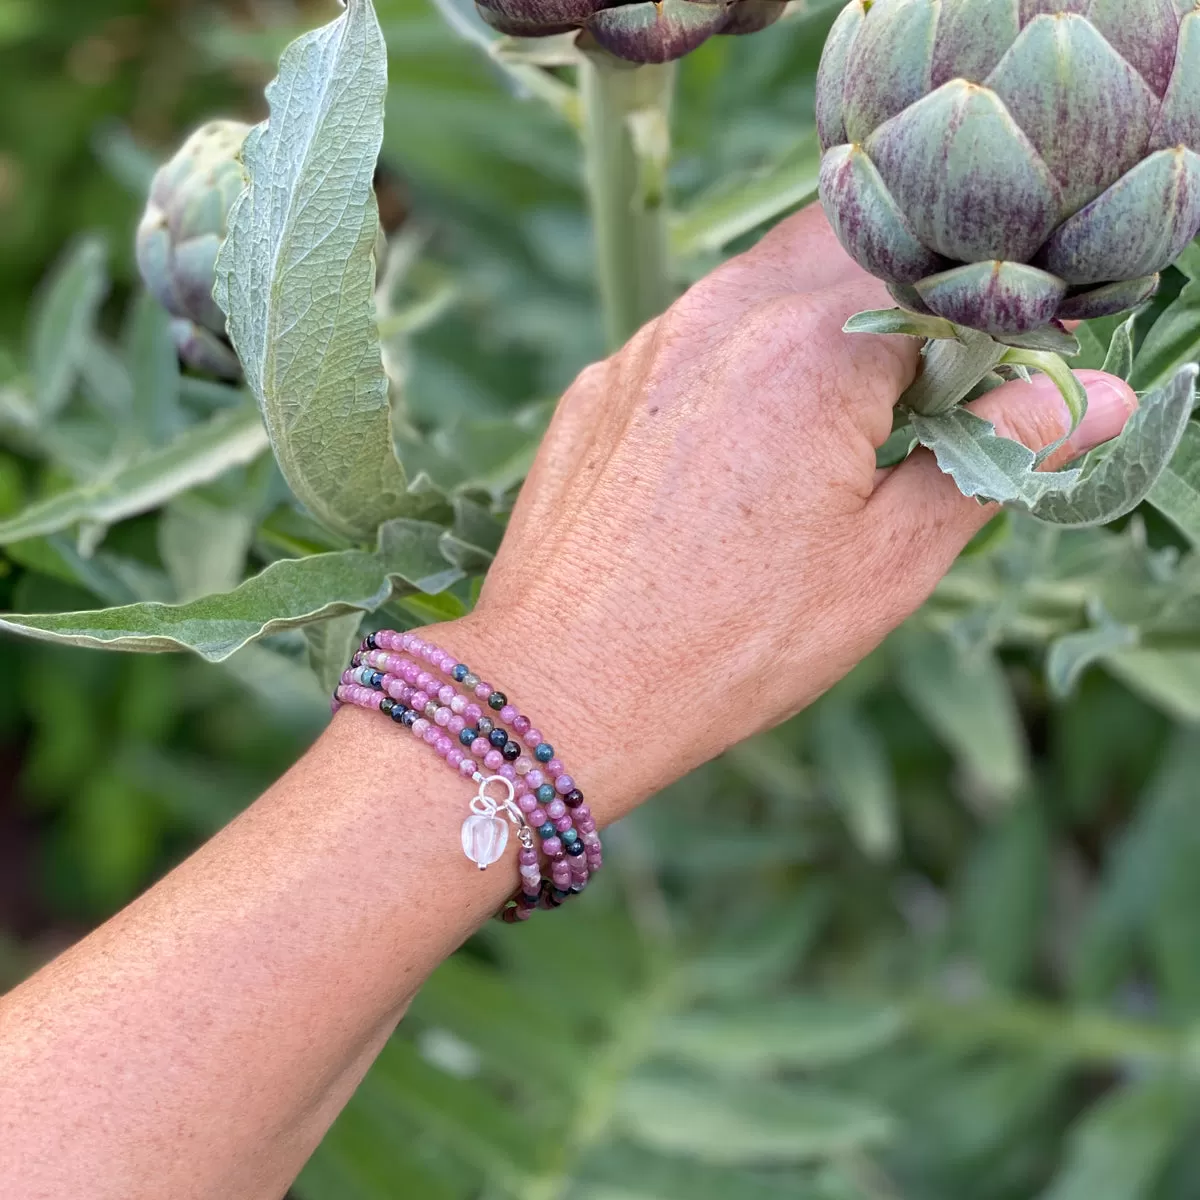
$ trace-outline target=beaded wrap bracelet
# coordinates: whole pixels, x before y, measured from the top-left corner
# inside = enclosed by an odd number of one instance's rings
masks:
[[[365,638],[333,695],[333,712],[345,704],[378,710],[425,742],[452,768],[479,785],[462,828],[462,845],[466,856],[483,870],[503,856],[513,826],[520,842],[519,863],[522,890],[497,914],[508,922],[527,919],[535,908],[556,908],[567,898],[584,890],[591,875],[603,865],[602,848],[595,821],[581,791],[539,729],[500,693],[453,656],[414,633],[381,630]],[[549,876],[544,876],[534,836],[548,864]],[[490,793],[499,787],[500,800]]]

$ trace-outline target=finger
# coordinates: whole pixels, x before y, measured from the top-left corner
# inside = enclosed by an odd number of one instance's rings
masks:
[[[948,569],[968,541],[996,513],[996,505],[983,505],[961,494],[953,480],[939,469],[931,452],[921,449],[892,472],[875,491],[865,514],[893,551],[907,560],[899,575],[911,581],[918,592],[927,593]],[[1047,376],[1037,375],[1030,381],[1012,381],[971,403],[970,410],[994,425],[997,433],[1038,451],[1058,440],[1070,426],[1070,414],[1059,390]],[[1045,470],[1056,469],[1117,436],[1137,406],[1136,394],[1124,381],[1096,370],[1076,372],[1088,393],[1088,413],[1066,441],[1041,467]]]

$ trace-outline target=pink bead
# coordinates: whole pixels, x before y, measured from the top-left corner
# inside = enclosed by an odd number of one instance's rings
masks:
[[[537,801],[532,795],[524,794],[517,798],[518,806],[524,814],[530,814],[537,806]]]
[[[423,711],[425,707],[429,702],[430,696],[423,690],[418,690],[413,693],[411,706],[418,711]]]
[[[406,648],[415,655],[420,655],[424,647],[424,642],[416,635],[412,635],[410,640],[406,643]]]
[[[528,772],[525,777],[526,781],[531,789],[536,789],[544,784],[546,781],[544,773],[539,769],[535,767]]]
[[[503,757],[499,750],[493,748],[486,753],[484,757],[484,764],[489,770],[496,771],[504,762]]]
[[[395,699],[399,699],[401,689],[406,686],[399,678],[393,678],[385,683],[385,690],[389,696]]]
[[[430,722],[424,718],[418,718],[411,727],[413,735],[419,738],[423,738],[425,734],[431,727]]]
[[[431,675],[427,672],[422,671],[418,676],[417,683],[421,690],[431,695],[436,693],[438,686],[438,681]]]
[[[514,792],[518,796],[529,794],[530,790],[525,780],[518,776],[514,784]]]
[[[459,770],[462,775],[470,777],[474,775],[478,766],[472,758],[465,756],[459,766]]]
[[[543,825],[548,821],[548,816],[544,809],[539,806],[533,809],[530,814],[531,824],[538,828]]]
[[[416,685],[420,672],[414,663],[406,663],[403,669],[404,679],[411,685]]]
[[[594,831],[586,831],[581,834],[581,839],[586,847],[595,846],[599,846],[600,842],[599,835]]]
[[[453,746],[446,756],[447,762],[453,767],[457,769],[465,757],[463,750],[457,746]]]
[[[578,827],[581,832],[595,832],[596,828],[595,821],[590,817],[585,820],[579,820],[576,813],[576,819],[578,823]]]
[[[572,777],[564,773],[560,773],[555,780],[555,788],[561,795],[565,795],[574,789],[575,783]]]
[[[475,724],[483,715],[483,711],[478,704],[468,703],[463,714],[470,724]]]
[[[490,684],[481,681],[474,689],[475,696],[480,700],[485,701],[488,699],[494,690]]]
[[[523,738],[525,745],[534,750],[544,740],[540,731],[531,727],[526,733]]]
[[[562,816],[554,821],[555,827],[559,833],[564,833],[573,827],[571,816]]]
[[[477,737],[471,744],[470,749],[472,753],[477,759],[485,757],[492,749],[490,742],[485,737]]]
[[[498,769],[498,774],[502,777],[515,782],[516,774],[511,763],[504,762]]]
[[[530,719],[522,715],[513,718],[512,725],[514,733],[521,737],[529,731],[531,727]]]
[[[538,863],[538,857],[536,851],[532,849],[522,848],[519,853],[519,863],[522,865],[529,865],[536,866]]]
[[[570,858],[570,864],[569,869],[571,874],[577,878],[585,878],[588,874],[588,868],[586,863],[581,856]]]
[[[574,811],[575,819],[580,822],[590,820],[592,816],[590,808],[587,804],[580,804]]]
[[[566,805],[560,800],[556,799],[546,806],[548,816],[553,820],[557,820],[565,816],[567,812]]]
[[[444,685],[438,690],[437,697],[441,704],[449,706],[454,698],[457,694],[454,688],[448,685]]]
[[[453,718],[453,715],[448,707],[439,707],[436,712],[434,718],[435,724],[446,729]]]
[[[557,758],[552,758],[546,765],[546,771],[552,778],[556,778],[564,773],[565,769],[565,765]]]
[[[500,719],[502,723],[511,726],[519,714],[518,710],[511,704],[507,704],[500,709]]]
[[[563,863],[561,872],[559,869],[560,864],[556,863],[552,873],[552,881],[557,888],[564,891],[570,886],[571,876],[569,871]]]
[[[563,853],[563,845],[561,841],[558,837],[552,837],[542,841],[542,848],[545,854],[552,858]]]
[[[446,758],[454,748],[454,742],[449,738],[444,735],[439,736],[434,744],[435,749],[441,757]]]
[[[462,716],[451,715],[447,723],[446,727],[449,733],[456,737],[466,726],[466,722]]]
[[[383,699],[385,698],[381,692],[372,692],[371,699],[371,707],[372,707],[378,710],[381,706]]]
[[[455,693],[453,697],[449,703],[452,710],[455,714],[463,714],[469,702],[461,694]]]
[[[523,755],[516,759],[513,765],[518,775],[523,776],[527,776],[534,768],[533,760]]]
[[[428,726],[423,735],[423,740],[430,745],[435,745],[441,736],[443,736],[437,726],[428,722]]]

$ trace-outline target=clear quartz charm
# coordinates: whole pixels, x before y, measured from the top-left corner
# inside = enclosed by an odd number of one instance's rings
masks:
[[[501,817],[473,813],[464,820],[462,828],[462,845],[466,856],[482,870],[501,858],[507,846],[509,835],[509,822]]]

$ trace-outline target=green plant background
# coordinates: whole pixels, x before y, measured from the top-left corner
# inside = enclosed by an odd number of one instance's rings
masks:
[[[1200,653],[1189,621],[1156,619],[1133,647],[1124,622],[1161,593],[1184,605],[1197,588],[1185,537],[1149,508],[1118,531],[1064,534],[1005,518],[982,535],[926,612],[805,715],[688,778],[613,835],[612,877],[575,909],[517,930],[489,928],[438,973],[296,1185],[300,1200],[780,1200],[1190,1200],[1200,1194]],[[334,14],[333,4],[203,0],[0,0],[0,520],[80,483],[99,491],[158,429],[207,417],[231,398],[204,383],[174,383],[166,406],[159,320],[133,284],[131,237],[150,169],[193,123],[215,113],[263,116],[261,89],[288,39]],[[576,140],[563,122],[452,33],[427,0],[378,0],[391,58],[384,206],[395,243],[412,247],[416,262],[403,281],[394,369],[405,377],[399,421],[412,455],[459,496],[456,554],[470,578],[439,598],[401,597],[384,615],[413,624],[468,605],[500,526],[467,496],[511,497],[552,398],[603,348]],[[284,634],[211,665],[193,657],[102,654],[4,638],[0,650],[0,989],[113,912],[236,812],[297,755],[326,719],[301,634]],[[676,111],[675,240],[684,277],[694,277],[736,245],[749,187],[772,212],[812,174],[812,76],[835,4],[800,1],[790,19],[754,39],[715,39],[684,63]],[[293,508],[270,462],[259,458],[142,515],[26,538],[0,550],[0,611],[50,612],[219,590],[270,561],[330,546]],[[90,361],[54,421],[31,427],[13,394],[73,318],[62,306],[102,276],[112,285],[76,322]],[[1137,333],[1144,356],[1182,363],[1200,354],[1194,254]]]

